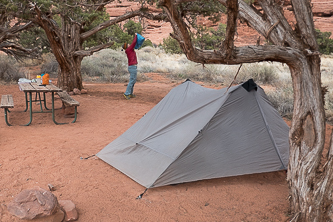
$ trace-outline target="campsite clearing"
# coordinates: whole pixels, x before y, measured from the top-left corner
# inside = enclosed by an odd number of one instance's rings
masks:
[[[76,124],[55,125],[47,115],[41,114],[32,123],[29,127],[17,126],[8,127],[5,122],[3,109],[0,114],[0,222],[26,222],[14,217],[7,212],[6,206],[20,191],[37,186],[47,189],[47,185],[51,183],[56,188],[53,192],[59,200],[72,200],[76,205],[79,215],[79,222],[92,221],[96,222],[127,221],[275,221],[285,221],[288,217],[288,188],[285,172],[266,173],[206,180],[180,184],[176,186],[165,186],[149,189],[140,201],[135,198],[146,189],[122,173],[96,157],[84,159],[98,152],[128,129],[146,113],[150,110],[173,88],[180,83],[161,83],[148,81],[137,83],[135,87],[136,98],[127,101],[123,99],[122,94],[126,87],[122,84],[107,84],[85,83],[84,87],[88,90],[88,94],[76,95],[72,97],[81,103]],[[17,112],[24,108],[24,100],[16,84],[11,85],[1,85],[0,94],[11,94],[16,98],[12,121],[13,125],[26,121],[30,117]],[[63,118],[60,110],[56,110],[57,118]],[[60,98],[55,103],[61,105]]]

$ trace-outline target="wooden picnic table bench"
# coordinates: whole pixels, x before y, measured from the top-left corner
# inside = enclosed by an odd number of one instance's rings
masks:
[[[9,108],[14,108],[14,104],[12,95],[2,95],[1,100],[0,108],[4,108],[5,114],[5,120],[7,125],[10,126],[11,126],[8,121],[8,117],[7,112],[11,112],[9,110]]]
[[[62,101],[62,102],[68,106],[73,107],[75,107],[74,120],[71,122],[74,123],[76,121],[77,117],[77,106],[81,105],[80,104],[80,103],[71,97],[66,91],[61,91],[63,92],[57,92],[58,95]]]

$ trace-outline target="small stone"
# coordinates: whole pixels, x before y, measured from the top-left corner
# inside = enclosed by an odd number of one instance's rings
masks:
[[[78,219],[78,213],[76,209],[75,204],[70,200],[59,200],[59,204],[62,209],[65,213],[65,220],[63,221],[74,221]]]
[[[81,93],[81,91],[79,89],[75,88],[73,90],[74,95],[80,95]]]
[[[52,184],[48,184],[48,187],[50,191],[55,191],[56,190],[54,186]]]

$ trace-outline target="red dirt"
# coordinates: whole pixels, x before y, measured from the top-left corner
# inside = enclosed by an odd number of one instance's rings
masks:
[[[288,188],[285,172],[278,172],[223,178],[200,181],[149,189],[140,201],[135,198],[146,189],[125,175],[96,157],[81,159],[95,154],[120,135],[130,127],[161,100],[169,91],[180,83],[173,83],[162,78],[163,82],[158,81],[155,74],[146,75],[155,78],[150,81],[138,82],[135,87],[136,98],[126,101],[122,95],[126,88],[125,84],[107,84],[85,83],[84,88],[88,90],[88,94],[75,95],[74,98],[80,102],[78,118],[76,124],[56,125],[52,122],[51,114],[35,114],[31,126],[20,126],[16,124],[28,123],[28,114],[20,112],[24,109],[24,93],[20,92],[17,85],[0,85],[0,95],[13,94],[15,107],[10,114],[10,122],[16,125],[10,127],[5,124],[3,109],[0,112],[0,222],[23,221],[8,213],[6,206],[17,194],[23,190],[39,186],[48,190],[47,184],[53,184],[56,189],[53,193],[60,200],[71,200],[76,204],[80,222],[95,221],[107,222],[112,221],[246,221],[286,221],[288,217]],[[60,122],[64,121],[69,122],[73,119],[64,118],[61,110],[57,110],[56,120]],[[56,107],[61,107],[61,101],[56,99]]]

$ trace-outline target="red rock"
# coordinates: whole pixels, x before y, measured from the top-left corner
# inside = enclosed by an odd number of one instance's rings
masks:
[[[78,219],[78,213],[76,209],[75,204],[70,200],[59,200],[59,204],[62,209],[65,213],[65,220],[63,221],[74,221]]]
[[[81,92],[81,94],[87,94],[89,92],[85,89],[82,89]]]
[[[81,91],[79,89],[75,88],[74,87],[73,92],[75,95],[80,95],[81,93]]]
[[[43,189],[39,187],[36,187],[32,189],[24,190],[15,197],[12,202],[9,203],[7,207],[8,211],[15,216],[19,217],[21,219],[26,219],[30,220],[36,218],[44,217],[49,216],[53,214],[57,211],[58,203],[57,198],[49,191]]]

